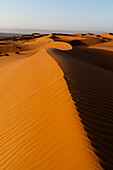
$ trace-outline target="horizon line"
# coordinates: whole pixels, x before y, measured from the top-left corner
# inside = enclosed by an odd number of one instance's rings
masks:
[[[0,28],[0,32],[3,33],[30,33],[28,34],[37,32],[38,33],[43,32],[48,33],[46,32],[51,33],[59,33],[57,32],[61,33],[64,32],[64,33],[68,32],[66,33],[75,33],[73,32],[78,33],[113,33],[110,31],[98,31],[84,30],[86,31],[80,30],[70,30],[56,29],[40,29],[36,28],[38,29],[34,28]],[[12,32],[7,32],[10,31]],[[15,32],[16,31],[18,32]]]

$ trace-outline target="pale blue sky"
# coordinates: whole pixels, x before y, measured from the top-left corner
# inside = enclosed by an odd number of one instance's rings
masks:
[[[40,29],[59,30],[65,30],[84,31],[88,31],[113,32],[113,0],[0,0],[0,29],[4,28],[5,29],[14,29],[18,28],[27,29]]]

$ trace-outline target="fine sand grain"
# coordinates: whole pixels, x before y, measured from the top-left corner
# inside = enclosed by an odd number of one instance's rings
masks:
[[[79,34],[70,35],[56,34],[46,35],[34,34],[27,36],[12,37],[3,39],[1,37],[0,54],[0,114],[0,170],[99,170],[104,169],[113,170],[113,164],[113,99],[112,95],[113,91],[113,61],[112,38],[113,34],[95,35],[90,33],[85,35]],[[4,55],[8,53],[8,57]]]

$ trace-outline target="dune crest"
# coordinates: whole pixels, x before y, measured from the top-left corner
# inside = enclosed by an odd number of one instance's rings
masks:
[[[112,48],[112,39],[104,35],[84,34],[86,35],[78,34],[73,35],[59,34],[44,35],[33,33],[35,34],[15,37],[1,38],[0,43],[0,108],[1,112],[0,123],[0,153],[0,170],[52,170],[90,170],[113,169],[113,154],[112,150],[113,132],[113,123],[112,108],[113,101],[112,96],[113,90],[112,86],[113,82],[113,52],[108,48]]]
[[[57,62],[62,70],[63,70],[65,79],[67,83],[77,110],[88,136],[91,142],[91,144],[94,148],[94,153],[98,155],[100,165],[105,169],[113,169],[113,154],[112,150],[113,132],[113,110],[112,112],[113,104],[113,100],[112,96],[113,90],[112,86],[113,82],[113,53],[107,46],[105,50],[101,49],[102,43],[100,45],[100,49],[96,49],[97,45],[93,46],[89,45],[88,47],[83,45],[84,46],[73,45],[73,49],[69,51],[64,51],[56,49],[47,49],[48,54],[50,54]]]
[[[1,74],[0,79],[1,84],[0,88],[1,98],[0,102],[1,104],[1,111],[2,113],[0,121],[1,150],[0,165],[1,169],[7,169],[11,170],[16,169],[16,170],[21,169],[41,169],[39,170],[48,169],[48,170],[53,169],[82,169],[86,166],[86,169],[95,169],[95,165],[98,169],[99,165],[96,157],[90,150],[90,144],[87,140],[86,134],[82,127],[70,95],[63,77],[63,73],[52,58],[47,54],[45,50],[43,50],[29,58],[26,58],[8,65],[6,70]],[[82,164],[80,163],[82,160]]]

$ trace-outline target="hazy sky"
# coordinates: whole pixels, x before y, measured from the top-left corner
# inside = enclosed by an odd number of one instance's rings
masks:
[[[85,31],[98,31],[113,32],[113,0],[0,0],[0,28],[11,29],[21,28],[26,29],[43,29],[60,30],[64,30]]]

